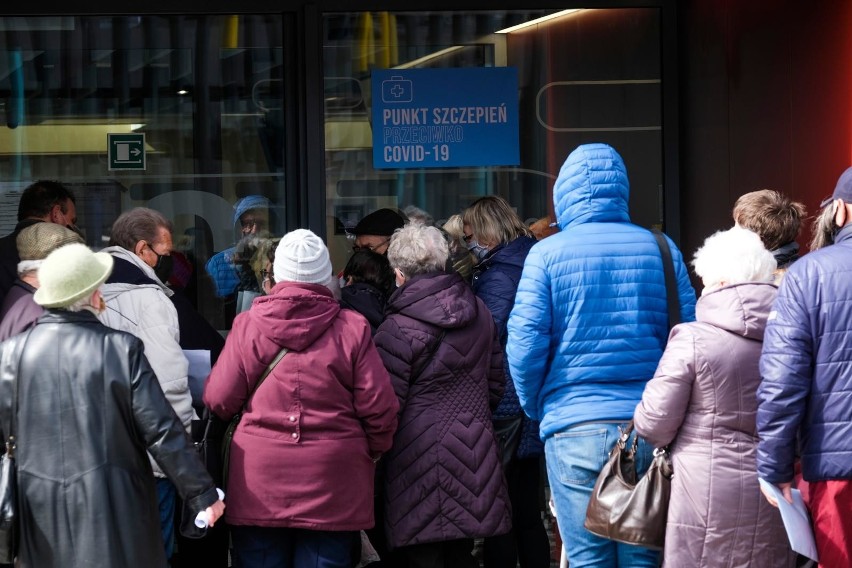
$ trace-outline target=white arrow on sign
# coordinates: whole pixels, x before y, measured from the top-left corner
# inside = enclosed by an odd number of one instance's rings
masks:
[[[141,152],[138,148],[134,148],[129,152],[135,156],[139,156],[141,153]]]

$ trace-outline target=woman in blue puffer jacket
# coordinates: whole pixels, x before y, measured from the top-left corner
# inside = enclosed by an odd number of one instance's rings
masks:
[[[507,377],[505,394],[493,415],[494,428],[502,446],[504,470],[507,480],[513,513],[513,529],[510,533],[485,539],[484,562],[486,568],[514,568],[519,561],[521,568],[546,568],[550,565],[548,537],[542,522],[540,507],[540,459],[543,454],[543,445],[539,438],[538,424],[524,415],[507,366],[505,372]],[[515,300],[515,296],[527,254],[537,241],[508,202],[500,196],[488,196],[477,200],[463,213],[464,241],[480,262],[474,267],[472,285],[475,293],[490,309],[504,352],[507,339],[507,321]]]

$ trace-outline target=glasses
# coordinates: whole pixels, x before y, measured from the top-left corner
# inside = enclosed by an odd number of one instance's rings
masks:
[[[377,249],[383,246],[389,242],[390,238],[388,238],[381,242],[382,243],[360,246],[354,244],[352,248],[353,252],[369,251],[373,252]]]
[[[266,220],[262,218],[247,217],[240,219],[241,228],[244,230],[248,230],[252,229],[261,230],[266,227]]]

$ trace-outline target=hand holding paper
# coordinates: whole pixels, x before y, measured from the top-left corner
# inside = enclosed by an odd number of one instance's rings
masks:
[[[785,491],[762,479],[759,479],[760,486],[770,503],[778,507],[793,550],[818,562],[818,557],[810,517],[803,501],[799,490],[791,488],[791,484],[782,484]],[[772,503],[773,498],[776,503]]]
[[[201,529],[205,529],[209,526],[214,526],[215,522],[221,517],[225,509],[224,498],[224,493],[221,489],[217,488],[217,493],[219,497],[219,501],[218,501],[206,509],[198,513],[195,519],[195,526]]]

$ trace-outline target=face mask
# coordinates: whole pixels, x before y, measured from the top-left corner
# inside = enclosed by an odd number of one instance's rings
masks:
[[[471,239],[467,244],[468,250],[481,262],[487,256],[490,251],[485,247],[479,244],[478,241]]]
[[[166,283],[172,272],[173,266],[173,258],[169,255],[160,255],[155,252],[154,253],[157,257],[157,262],[153,268],[155,273],[162,283]]]

